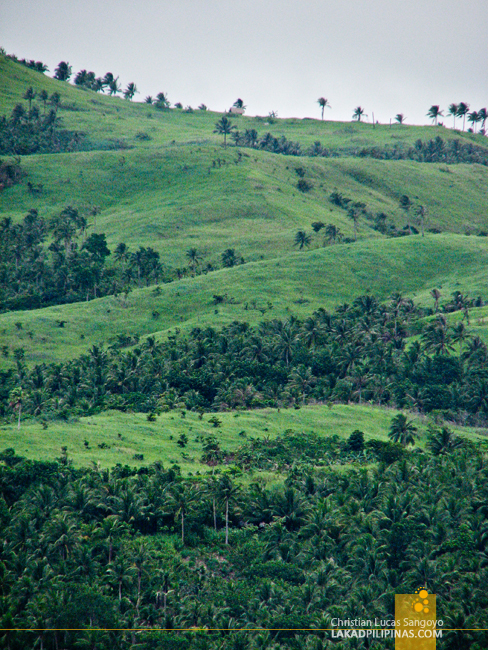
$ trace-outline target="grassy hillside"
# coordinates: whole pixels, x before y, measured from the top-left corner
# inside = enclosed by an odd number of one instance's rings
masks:
[[[25,156],[20,161],[26,175],[21,183],[0,192],[0,216],[20,221],[32,207],[48,220],[70,204],[87,215],[95,205],[101,212],[90,223],[89,232],[105,232],[111,249],[123,240],[133,252],[138,246],[151,246],[159,252],[163,263],[172,267],[188,266],[187,249],[197,247],[203,262],[219,269],[221,252],[231,247],[246,261],[243,265],[103,299],[36,310],[0,314],[0,336],[10,355],[0,359],[2,366],[13,365],[13,350],[23,347],[28,364],[58,362],[85,352],[92,344],[109,343],[119,334],[166,336],[170,330],[209,326],[217,328],[234,320],[256,322],[295,314],[303,318],[319,307],[331,308],[367,292],[385,299],[396,290],[431,305],[430,289],[437,286],[445,299],[455,290],[488,298],[488,239],[472,236],[488,231],[488,167],[475,164],[446,165],[405,160],[379,160],[354,156],[362,147],[411,146],[419,139],[425,142],[436,137],[488,147],[487,138],[444,128],[379,125],[242,116],[233,119],[240,132],[251,129],[300,142],[303,151],[317,140],[333,154],[330,158],[279,155],[255,149],[222,145],[222,137],[212,132],[220,114],[209,111],[157,110],[154,106],[101,95],[44,76],[0,56],[0,115],[9,113],[29,87],[61,95],[60,115],[64,128],[84,132],[86,151]],[[68,423],[51,423],[47,431],[34,422],[23,426],[21,446],[13,424],[0,430],[2,443],[30,456],[53,458],[66,443],[77,464],[135,462],[134,455],[144,453],[144,462],[164,458],[165,462],[178,462],[188,471],[195,471],[201,445],[191,437],[211,428],[194,415],[164,415],[155,423],[146,422],[145,416],[115,413]],[[336,406],[330,411],[323,406],[285,412],[265,411],[224,415],[219,437],[231,450],[242,441],[239,433],[276,435],[291,427],[346,435],[358,427],[377,437],[385,437],[392,411]],[[403,229],[408,218],[398,205],[402,194],[426,208],[425,228],[443,233],[388,239],[373,228],[373,220],[359,219],[357,243],[324,246],[324,233],[312,233],[311,224],[316,221],[337,225],[346,237],[353,238],[353,224],[346,211],[330,202],[331,191],[365,204],[369,214],[386,213],[391,224]],[[472,312],[472,327],[488,340],[485,307]],[[299,228],[312,235],[310,248],[297,252],[293,238]],[[191,433],[185,459],[173,440],[183,431]],[[301,176],[312,186],[308,192],[300,192],[296,184]],[[30,193],[26,182],[43,187],[38,195]],[[98,449],[106,437],[110,449]],[[216,305],[214,295],[223,297]]]
[[[154,423],[147,421],[146,415],[109,412],[71,422],[51,422],[45,430],[38,421],[23,422],[20,435],[15,424],[5,425],[0,428],[1,448],[13,447],[19,455],[35,459],[52,460],[60,455],[62,446],[67,446],[69,456],[76,466],[87,466],[99,462],[102,468],[118,463],[139,466],[161,460],[165,465],[178,464],[184,473],[211,470],[208,466],[201,463],[202,443],[200,436],[217,435],[221,448],[232,453],[249,438],[274,438],[287,430],[298,432],[314,432],[322,436],[337,435],[345,439],[356,429],[363,430],[366,440],[373,438],[387,440],[391,420],[399,411],[365,405],[336,405],[330,406],[318,405],[292,409],[265,409],[218,414],[221,425],[217,430],[210,422],[208,413],[201,421],[196,413],[186,411],[184,419],[179,411],[161,414]],[[456,433],[473,440],[486,440],[486,431],[455,426]],[[414,416],[413,420],[421,433],[420,446],[425,446],[426,418]],[[182,449],[176,442],[182,433],[188,436],[188,445]],[[143,461],[133,457],[137,454],[143,454]]]
[[[362,241],[355,244],[335,245],[308,252],[294,252],[281,259],[251,263],[163,285],[133,291],[127,298],[111,296],[93,301],[52,307],[44,309],[0,314],[0,331],[5,342],[10,348],[24,347],[27,362],[59,361],[78,355],[95,343],[108,342],[118,334],[145,335],[156,333],[163,335],[173,327],[188,328],[210,326],[217,328],[234,320],[243,320],[253,323],[266,319],[283,318],[293,314],[304,317],[319,307],[331,308],[365,293],[372,293],[384,299],[396,291],[413,296],[425,304],[432,304],[430,291],[435,285],[446,300],[454,290],[461,290],[471,296],[488,296],[488,242],[485,238],[450,235],[430,235],[424,238],[415,236],[405,238]],[[213,295],[226,296],[224,303],[214,305]]]
[[[328,201],[332,190],[365,204],[370,212],[385,212],[393,224],[403,228],[406,219],[397,202],[404,193],[427,209],[426,227],[463,233],[487,230],[488,168],[480,165],[445,165],[352,158],[309,158],[278,155],[247,148],[221,147],[222,138],[212,132],[219,114],[197,111],[190,113],[175,109],[160,111],[152,106],[97,94],[47,77],[0,57],[1,96],[0,113],[9,111],[29,86],[62,95],[60,115],[66,128],[87,132],[92,148],[104,149],[109,140],[121,140],[132,149],[26,156],[21,163],[27,174],[23,183],[4,191],[0,197],[0,215],[19,220],[33,207],[48,219],[70,203],[82,211],[96,205],[102,210],[89,231],[105,232],[112,246],[123,240],[132,246],[151,245],[160,253],[164,262],[174,267],[186,264],[185,251],[195,245],[214,266],[225,248],[234,248],[247,260],[275,257],[293,249],[293,235],[298,228],[309,229],[313,220],[336,224],[346,236],[353,237],[352,224],[345,211]],[[234,120],[240,131],[255,128],[261,136],[266,132],[300,142],[304,149],[318,139],[331,150],[401,143],[411,145],[419,138],[425,141],[441,133],[443,138],[488,145],[485,138],[438,127],[379,126],[325,122],[317,120],[276,120],[271,124],[260,118],[241,116]],[[296,168],[300,166],[313,189],[307,193],[298,192]],[[372,223],[362,219],[359,224],[359,237],[379,237],[371,227]],[[26,181],[44,186],[40,196],[31,196]],[[321,245],[322,237],[316,237],[315,246]]]

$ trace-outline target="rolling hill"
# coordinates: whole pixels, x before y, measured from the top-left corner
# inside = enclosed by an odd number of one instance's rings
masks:
[[[488,152],[486,137],[439,127],[323,122],[316,120],[242,116],[232,119],[241,134],[255,128],[258,139],[268,133],[275,138],[299,143],[304,154],[318,141],[329,155],[282,155],[258,147],[222,145],[222,138],[213,131],[221,114],[210,111],[170,109],[110,97],[49,78],[0,55],[0,114],[8,115],[30,87],[61,95],[59,113],[63,127],[81,134],[80,146],[69,152],[21,156],[22,181],[0,192],[0,217],[17,223],[33,208],[48,221],[69,204],[88,216],[96,205],[98,214],[89,218],[89,232],[105,233],[110,249],[124,241],[132,252],[139,246],[153,246],[166,268],[188,269],[188,249],[198,248],[205,272],[176,281],[78,303],[0,314],[0,332],[6,353],[0,360],[5,369],[13,367],[13,351],[22,347],[27,364],[60,362],[80,355],[94,344],[111,344],[118,335],[165,337],[174,328],[220,327],[236,320],[252,323],[295,315],[305,317],[320,307],[332,308],[367,292],[384,299],[397,291],[431,305],[430,290],[436,286],[447,299],[454,290],[487,299],[488,223],[488,166],[481,164],[451,164],[395,158],[392,151],[403,153],[441,137],[444,143]],[[406,223],[418,221],[399,207],[403,195],[425,208],[426,236],[388,237],[378,226],[374,216],[382,212],[396,234],[405,234]],[[345,207],[330,200],[332,192],[363,205],[355,240],[354,225]],[[322,231],[312,231],[312,223],[334,224],[344,234],[347,243],[327,244]],[[472,327],[486,339],[485,307],[473,311]],[[244,262],[232,268],[222,268],[221,254],[230,247]],[[309,245],[298,251],[293,238],[299,228],[311,236]],[[33,194],[28,182],[39,189]]]

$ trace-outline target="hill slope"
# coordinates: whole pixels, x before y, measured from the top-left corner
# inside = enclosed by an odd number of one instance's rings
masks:
[[[279,259],[251,263],[163,285],[133,291],[127,298],[111,296],[91,301],[37,310],[0,314],[0,327],[5,343],[11,350],[22,346],[29,362],[59,361],[78,355],[95,343],[109,343],[118,334],[142,336],[157,333],[164,335],[171,328],[218,327],[236,320],[254,323],[265,319],[282,318],[295,314],[304,317],[320,307],[331,308],[365,293],[373,293],[383,300],[396,291],[418,298],[425,304],[432,304],[430,289],[437,286],[446,299],[454,290],[462,290],[471,296],[488,295],[488,241],[484,238],[445,234],[365,241],[344,245],[336,245],[307,252],[296,252]],[[214,295],[225,297],[223,303],[215,304]]]

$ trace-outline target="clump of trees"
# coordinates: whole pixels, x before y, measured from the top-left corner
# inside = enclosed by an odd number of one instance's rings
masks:
[[[9,393],[19,387],[23,389],[23,417],[35,416],[54,417],[87,414],[110,408],[148,412],[177,408],[214,411],[238,408],[296,406],[310,402],[370,402],[426,412],[441,411],[449,419],[478,426],[488,423],[488,349],[481,339],[470,332],[467,323],[470,306],[483,303],[455,294],[432,320],[422,320],[426,313],[434,314],[434,309],[421,310],[399,294],[383,305],[372,296],[363,296],[331,313],[321,309],[305,319],[270,320],[253,327],[244,322],[236,322],[220,330],[195,328],[189,335],[174,334],[166,342],[157,342],[151,337],[136,349],[126,352],[117,344],[108,350],[95,345],[85,355],[61,365],[40,365],[29,369],[22,354],[16,353],[13,367],[0,377],[0,415],[8,418],[17,416],[9,405]],[[451,326],[444,313],[457,308],[463,313],[463,321]],[[406,347],[407,337],[417,334],[419,339]],[[53,379],[61,372],[63,380]]]
[[[114,263],[108,267],[107,260],[111,253],[107,246],[104,233],[88,233],[88,217],[93,219],[98,209],[92,208],[83,214],[73,206],[68,206],[48,222],[32,208],[22,222],[16,224],[9,218],[4,218],[0,224],[0,310],[32,309],[51,305],[90,299],[129,290],[134,286],[149,285],[165,277],[158,253],[151,248],[140,247],[137,251],[131,252],[125,243],[118,244],[114,252]]]
[[[79,150],[82,146],[86,134],[80,131],[71,131],[62,129],[62,122],[58,114],[61,103],[59,93],[53,93],[49,96],[46,91],[37,92],[33,87],[29,87],[24,94],[24,98],[27,102],[27,107],[20,103],[16,105],[9,116],[0,116],[0,154],[19,155],[73,151]],[[41,106],[32,103],[37,99]]]
[[[187,265],[180,268],[172,268],[162,264],[159,253],[151,247],[140,246],[137,250],[132,250],[122,241],[111,251],[108,247],[104,233],[88,232],[94,227],[99,208],[94,206],[80,210],[72,206],[66,206],[61,212],[49,220],[44,219],[36,209],[31,209],[21,223],[14,223],[11,218],[4,218],[0,223],[0,310],[12,310],[31,309],[91,299],[107,295],[126,294],[136,287],[148,286],[160,282],[170,282],[190,274],[194,276],[214,270],[214,266],[209,262],[203,263],[204,255],[194,247],[186,252]],[[18,163],[0,163],[0,182],[4,168],[7,183],[19,182],[22,175]],[[244,263],[244,258],[234,249],[226,249],[220,256],[221,267],[228,268]],[[42,185],[28,184],[30,193],[42,193]]]

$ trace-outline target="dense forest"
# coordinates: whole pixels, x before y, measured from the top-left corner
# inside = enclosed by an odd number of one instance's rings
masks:
[[[159,463],[138,471],[118,466],[111,470],[75,470],[66,455],[51,463],[28,461],[8,450],[1,455],[6,465],[0,468],[0,484],[4,495],[0,507],[4,541],[0,551],[2,628],[24,628],[24,632],[3,632],[3,646],[12,650],[34,647],[49,650],[80,648],[142,648],[246,650],[289,648],[299,650],[360,647],[353,641],[331,642],[329,634],[311,630],[329,628],[333,617],[355,616],[391,618],[395,592],[411,593],[425,583],[438,598],[437,616],[446,628],[488,628],[487,459],[472,446],[440,453],[410,452],[401,460],[362,470],[350,465],[339,471],[329,466],[315,470],[297,450],[283,487],[268,488],[235,480],[226,472],[182,480],[177,467],[165,468]],[[446,650],[480,650],[488,644],[487,632],[444,632],[442,645]],[[370,649],[393,648],[391,640],[369,643]],[[100,631],[95,628],[115,628],[119,631]],[[67,631],[63,628],[82,628],[86,631]],[[162,627],[168,632],[150,631]]]

